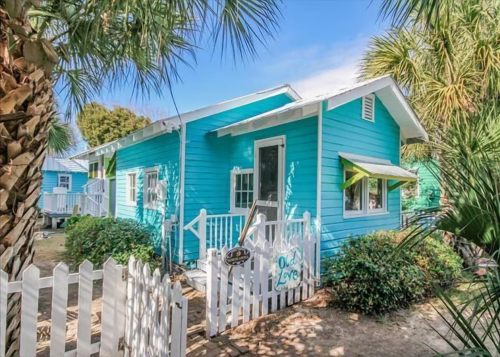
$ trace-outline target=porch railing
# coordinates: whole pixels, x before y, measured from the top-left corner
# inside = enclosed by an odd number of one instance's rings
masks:
[[[230,214],[208,215],[205,209],[201,209],[199,215],[183,228],[192,232],[199,240],[199,259],[202,260],[206,258],[207,249],[215,249],[220,250],[224,247],[231,248],[236,245],[245,225],[247,219],[246,215]],[[305,212],[302,218],[298,219],[290,219],[278,221],[265,221],[266,238],[272,246],[293,236],[298,235],[302,236],[311,232],[311,217],[309,212]],[[254,223],[247,234],[247,239],[252,235],[257,228]]]
[[[107,215],[107,207],[102,194],[69,193],[44,193],[43,210],[44,212],[58,214],[73,214],[75,207],[77,207],[76,214],[81,215],[90,215],[98,217],[102,217]]]

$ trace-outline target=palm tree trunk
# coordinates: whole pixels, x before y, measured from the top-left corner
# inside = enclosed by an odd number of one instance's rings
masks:
[[[19,36],[19,25],[31,31],[26,15],[26,9],[21,9],[16,19],[12,20],[3,7],[0,11],[1,31],[1,50],[0,54],[1,68],[0,131],[1,138],[0,143],[0,268],[9,274],[9,281],[20,280],[23,272],[33,261],[34,252],[33,247],[35,226],[39,212],[37,206],[42,178],[41,167],[46,154],[49,127],[53,116],[54,102],[51,77],[45,74],[45,68],[28,62],[23,55],[25,44],[29,41],[28,37]],[[11,356],[19,347],[20,303],[20,293],[9,296],[7,330],[7,356]],[[11,43],[14,38],[19,40],[15,43]]]

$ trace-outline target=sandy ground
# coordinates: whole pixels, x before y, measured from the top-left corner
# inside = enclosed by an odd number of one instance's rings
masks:
[[[272,356],[424,356],[436,354],[432,351],[446,352],[450,349],[434,332],[429,324],[446,334],[446,327],[430,303],[419,305],[410,310],[404,310],[379,318],[370,317],[346,313],[329,307],[329,295],[322,291],[309,300],[278,313],[266,316],[242,325],[209,341],[204,338],[204,296],[198,292],[185,290],[189,301],[188,356],[235,356],[239,355]],[[61,230],[57,230],[45,240],[35,241],[35,263],[41,270],[41,276],[51,276],[53,268],[63,259],[64,235]],[[49,356],[50,340],[50,309],[52,297],[51,288],[41,290],[39,309],[38,339],[37,356]],[[66,350],[76,349],[77,303],[77,284],[73,284],[69,287],[67,342]],[[101,300],[101,287],[97,282],[94,287],[92,342],[98,341],[100,332]]]
[[[269,356],[414,356],[426,356],[435,355],[434,351],[445,352],[450,350],[447,344],[440,339],[428,323],[445,334],[447,328],[429,303],[417,306],[411,310],[403,310],[390,314],[383,318],[370,317],[347,313],[328,307],[329,297],[323,290],[304,303],[294,306],[281,312],[257,319],[227,332],[218,338],[243,345],[254,355]]]

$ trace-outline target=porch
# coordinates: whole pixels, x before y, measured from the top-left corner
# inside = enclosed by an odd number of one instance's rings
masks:
[[[199,257],[196,261],[196,269],[189,270],[184,273],[187,284],[199,291],[206,292],[208,263],[207,258],[207,250],[216,249],[219,257],[223,248],[230,249],[237,246],[248,218],[246,214],[207,214],[206,209],[201,209],[199,215],[184,227],[184,230],[192,232],[199,239]],[[281,251],[293,240],[299,245],[303,244],[305,237],[314,236],[311,226],[311,214],[306,211],[300,219],[287,219],[269,222],[264,214],[257,215],[247,233],[245,241],[254,246],[257,242],[256,236],[258,232],[265,232],[265,238],[272,250]],[[314,254],[316,258],[314,269],[317,273],[320,268],[320,244],[316,244]]]
[[[76,193],[68,192],[64,189],[60,188],[55,188],[53,193],[43,193],[43,205],[42,212],[44,219],[44,225],[48,226],[52,226],[53,229],[57,228],[58,220],[63,220],[72,216],[83,215],[90,215],[96,217],[107,217],[109,210],[109,194],[108,196],[109,181],[105,179],[95,179],[90,181],[83,187],[84,193]]]

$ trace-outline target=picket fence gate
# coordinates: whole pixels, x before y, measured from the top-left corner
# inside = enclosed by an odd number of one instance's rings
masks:
[[[58,264],[51,277],[40,278],[40,270],[32,264],[23,273],[23,280],[9,282],[7,273],[0,269],[0,357],[5,357],[6,352],[8,294],[21,293],[21,317],[19,355],[29,357],[36,355],[37,343],[37,326],[39,289],[52,287],[52,307],[50,341],[50,356],[85,357],[98,352],[101,357],[116,356],[185,356],[186,350],[187,317],[188,301],[182,294],[182,288],[179,281],[172,285],[167,274],[162,278],[157,268],[151,276],[149,265],[130,257],[127,272],[111,258],[106,261],[102,270],[93,270],[93,265],[87,260],[79,266],[79,273],[69,274],[69,267],[63,263]],[[77,346],[76,350],[66,351],[66,327],[68,300],[68,285],[78,283],[78,297]],[[102,309],[100,342],[91,343],[93,281],[102,279]]]
[[[316,241],[314,236],[308,228],[300,234],[290,235],[270,243],[268,239],[266,220],[265,215],[259,214],[253,227],[244,243],[244,247],[250,251],[251,258],[245,262],[243,266],[234,266],[230,275],[230,267],[223,261],[229,249],[225,247],[220,251],[210,248],[207,253],[207,283],[206,306],[206,332],[208,339],[226,330],[228,326],[237,327],[241,322],[245,323],[260,316],[275,312],[313,296],[317,278],[315,264],[317,258],[316,253]],[[277,277],[273,272],[276,268],[278,254],[298,248],[301,263],[300,282],[294,288],[277,291],[275,288]]]

